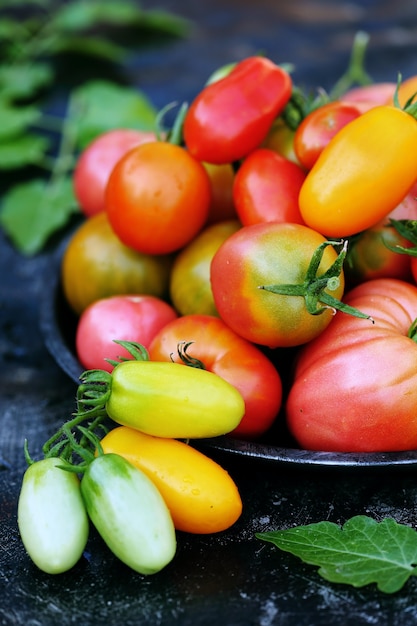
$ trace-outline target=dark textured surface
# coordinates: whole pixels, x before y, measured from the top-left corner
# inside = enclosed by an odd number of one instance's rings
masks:
[[[310,566],[255,539],[254,532],[328,519],[339,523],[360,512],[381,519],[387,515],[413,527],[417,526],[417,493],[415,472],[382,471],[378,472],[300,471],[227,456],[218,456],[238,483],[244,503],[244,513],[233,529],[216,536],[190,536],[178,533],[178,555],[162,573],[146,579],[122,566],[103,546],[100,539],[92,532],[84,559],[69,573],[55,577],[42,574],[29,561],[20,542],[16,524],[16,506],[24,465],[23,442],[26,437],[35,457],[41,445],[74,410],[75,383],[57,366],[45,347],[38,323],[39,306],[50,287],[47,277],[56,246],[29,260],[18,255],[1,235],[0,244],[0,455],[3,467],[0,474],[0,624],[36,626],[79,624],[193,626],[221,623],[230,626],[289,624],[300,626],[339,624],[413,625],[417,622],[416,596],[417,582],[413,577],[396,596],[384,596],[373,586],[361,590],[327,583]],[[218,66],[262,50],[277,62],[295,62],[297,83],[330,88],[346,66],[353,35],[360,28],[372,34],[367,67],[376,80],[395,80],[398,70],[405,76],[417,73],[417,15],[414,1],[324,2],[245,2],[234,0],[208,0],[203,3],[167,0],[158,3],[196,21],[196,28],[188,41],[175,42],[164,50],[151,49],[132,61],[128,74],[146,91],[158,107],[175,100],[190,100],[210,73]]]

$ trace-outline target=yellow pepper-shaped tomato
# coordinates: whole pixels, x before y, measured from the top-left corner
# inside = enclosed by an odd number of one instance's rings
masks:
[[[189,445],[178,440],[151,436],[127,427],[121,426],[110,431],[101,441],[104,453],[115,453],[123,457],[147,475],[155,484],[168,506],[176,529],[195,534],[215,533],[227,529],[237,521],[242,511],[242,502],[236,485],[226,470],[213,460]]]
[[[309,172],[302,186],[299,197],[300,212],[307,226],[328,237],[346,237],[373,226],[394,209],[407,193],[417,178],[417,122],[413,115],[415,111],[408,112],[395,106],[382,105],[373,108],[346,125],[333,137]]]

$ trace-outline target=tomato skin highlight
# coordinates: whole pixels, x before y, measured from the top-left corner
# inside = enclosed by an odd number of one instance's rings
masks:
[[[256,439],[267,431],[275,420],[281,407],[282,393],[282,385],[279,373],[267,356],[257,347],[234,332],[219,318],[207,315],[190,315],[180,317],[168,324],[156,334],[149,348],[149,353],[152,360],[181,362],[177,352],[177,343],[193,341],[187,350],[187,355],[201,361],[206,369],[222,377],[239,390],[245,402],[245,414],[236,428],[229,435],[247,439]]]
[[[242,502],[236,485],[226,470],[213,460],[186,443],[173,439],[151,436],[127,427],[120,426],[110,431],[101,441],[104,452],[119,454],[147,475],[154,483],[163,497],[171,514],[176,530],[197,534],[216,533],[227,529],[237,521],[242,511]]]
[[[175,530],[171,516],[163,498],[154,484],[149,478],[120,455],[108,453],[97,457],[89,464],[81,482],[81,490],[89,516],[97,530],[111,551],[124,563],[135,571],[145,575],[157,573],[167,565],[174,558],[176,551],[176,541]]]
[[[80,490],[80,482],[76,474],[62,469],[57,465],[65,465],[64,461],[56,457],[49,457],[31,464],[27,469],[24,475],[18,503],[18,525],[22,541],[31,559],[39,569],[49,574],[58,574],[68,571],[79,561],[86,545],[89,532],[89,521]]]
[[[244,401],[241,395],[232,385],[212,372],[186,367],[176,363],[131,360],[122,362],[115,367],[112,373],[111,392],[106,407],[109,417],[119,424],[131,427],[151,435],[176,438],[203,438],[223,435],[232,430],[240,423],[245,411]]]
[[[283,109],[291,96],[292,82],[289,74],[267,58],[259,57],[249,57],[235,65],[231,71],[223,78],[206,86],[192,102],[185,118],[183,131],[186,145],[191,154],[198,160],[216,164],[231,163],[244,157],[265,139],[275,119]]]
[[[298,204],[298,196],[306,175],[304,171],[300,166],[271,150],[264,148],[260,148],[251,152],[244,160],[236,173],[233,188],[233,196],[237,214],[243,226],[263,222],[281,222],[304,223]]]
[[[211,198],[211,189],[209,177],[203,165],[182,147],[161,141],[142,144],[131,150],[120,159],[112,171],[106,189],[106,211],[113,230],[124,244],[140,252],[157,255],[175,252],[187,244],[203,227],[208,217]]]
[[[382,105],[371,109],[341,129],[325,148],[308,174],[301,189],[299,198],[301,214],[306,224],[326,236],[335,237],[345,237],[359,232],[376,224],[395,208],[407,193],[415,181],[417,169],[417,121],[407,113],[395,107]]]
[[[417,287],[407,282],[393,279],[377,279],[360,284],[345,295],[344,301],[370,313],[376,323],[347,316],[336,316],[332,324],[315,340],[301,349],[299,353],[293,382],[290,390],[286,407],[286,415],[289,429],[303,449],[344,452],[384,452],[416,449],[417,442],[417,344],[406,335],[417,315]]]
[[[270,293],[260,287],[264,285],[285,284],[303,284],[314,251],[326,240],[321,234],[303,225],[288,223],[266,222],[243,227],[224,242],[213,257],[211,268],[211,280],[214,299],[219,315],[237,334],[254,343],[274,348],[301,345],[318,335],[333,319],[332,311],[326,310],[318,315],[312,315],[307,311],[304,298]],[[320,263],[318,275],[322,274],[330,267],[337,257],[335,249],[328,245]],[[337,288],[331,294],[340,300],[344,289],[344,277],[342,272]]]

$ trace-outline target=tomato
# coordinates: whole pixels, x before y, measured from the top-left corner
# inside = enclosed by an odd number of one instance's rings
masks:
[[[226,530],[238,520],[242,511],[242,502],[236,485],[230,475],[217,463],[191,446],[178,440],[151,436],[123,426],[110,430],[100,442],[105,453],[114,453],[122,456],[149,477],[163,497],[172,517],[176,530],[197,534],[215,533]]]
[[[359,232],[376,224],[395,208],[407,193],[415,181],[417,169],[417,121],[405,111],[395,107],[382,105],[367,111],[341,129],[325,148],[307,176],[301,189],[299,199],[301,215],[308,226],[330,237],[345,237]]]
[[[24,475],[18,502],[18,525],[22,541],[30,557],[37,567],[48,574],[58,574],[69,570],[79,561],[85,548],[89,532],[89,522],[80,491],[80,482],[77,475],[60,467],[65,462],[55,457],[49,457],[33,463],[29,466]]]
[[[124,563],[137,572],[147,576],[158,572],[171,562],[176,552],[176,541],[175,530],[171,516],[163,498],[154,484],[145,474],[119,455],[110,453],[98,456],[88,465],[81,482],[81,490],[89,516],[97,530],[111,551]]]
[[[270,149],[274,151],[295,163],[300,164],[294,150],[294,139],[295,131],[288,126],[280,116],[274,122],[267,136],[260,147]]]
[[[417,75],[413,75],[401,82],[401,83],[398,89],[398,98],[400,106],[404,107],[407,101],[411,98],[417,94]],[[387,96],[386,103],[389,104],[394,104],[394,91],[392,94]],[[415,96],[413,102],[415,102],[416,100]]]
[[[229,236],[240,228],[241,224],[236,220],[230,220],[210,225],[205,228],[184,248],[178,254],[173,263],[170,278],[170,295],[173,305],[181,315],[192,314],[200,314],[218,315],[214,302],[210,281],[210,267],[213,256],[219,247]]]
[[[135,146],[145,142],[153,141],[157,138],[154,133],[131,129],[119,128],[101,134],[89,144],[81,154],[77,161],[73,176],[74,192],[83,213],[88,217],[105,210],[105,189],[111,172],[116,163],[127,151]]]
[[[264,148],[258,148],[246,157],[240,166],[236,174],[233,189],[233,196],[237,214],[242,224],[247,225],[263,222],[284,222],[303,223],[298,204],[298,198],[300,190],[305,178],[305,172],[300,166],[271,150]]]
[[[350,243],[344,267],[345,278],[352,285],[368,280],[388,277],[409,280],[411,276],[410,267],[410,258],[406,255],[395,253],[386,246],[404,246],[408,245],[406,240],[398,234],[395,228],[381,221],[380,223],[358,234]]]
[[[111,228],[106,213],[102,212],[84,221],[72,236],[64,252],[61,268],[61,277],[64,294],[71,308],[79,315],[91,303],[104,297],[121,294],[140,293],[163,298],[168,292],[172,258],[168,255],[155,256],[137,252],[122,244]]]
[[[333,281],[326,278],[321,286],[323,290],[313,306],[314,315],[308,311],[306,298],[300,294],[315,291],[313,287],[304,288],[313,254],[321,247],[325,246],[313,283],[334,264],[338,255],[333,247],[325,244],[326,240],[322,235],[304,225],[270,222],[243,227],[224,242],[213,257],[211,268],[211,280],[214,300],[220,317],[237,333],[252,342],[271,347],[288,347],[304,343],[321,333],[332,320],[334,311],[331,307],[327,309],[324,301],[332,288],[335,299],[342,297],[344,286],[343,271]],[[296,285],[296,295],[274,293],[262,287],[281,286]]]
[[[308,449],[347,452],[380,452],[410,450],[417,448],[417,346],[415,340],[407,335],[417,316],[417,287],[406,282],[393,279],[379,279],[363,283],[346,294],[345,301],[351,305],[368,310],[376,323],[347,316],[337,316],[320,337],[300,349],[293,382],[289,394],[286,409],[289,428],[301,447]]]
[[[89,305],[83,312],[78,321],[75,341],[77,357],[85,369],[101,369],[112,372],[113,366],[107,359],[116,360],[120,357],[128,358],[128,352],[113,340],[134,341],[148,347],[154,336],[163,326],[177,317],[176,310],[166,302],[152,295],[118,295],[98,300]]]
[[[220,319],[212,316],[198,315],[190,315],[180,317],[167,324],[161,331],[156,334],[149,348],[149,352],[151,360],[183,362],[176,347],[183,342],[192,342],[187,349],[186,354],[192,362],[197,359],[206,370],[213,372],[233,385],[241,394],[245,403],[245,413],[239,424],[229,435],[253,439],[265,433],[275,421],[281,405],[282,393],[282,386],[279,373],[267,356],[257,347],[234,332]]]
[[[236,211],[233,200],[234,169],[232,165],[228,163],[219,165],[207,163],[202,163],[209,176],[211,187],[211,201],[209,209],[209,214],[205,225],[207,225],[231,219],[237,219]]]
[[[178,250],[191,241],[204,225],[208,217],[211,195],[211,189],[209,177],[203,165],[184,149],[180,146],[161,141],[142,144],[134,148],[118,161],[110,176],[106,190],[106,210],[112,228],[123,243],[142,253],[153,254],[167,254]]]
[[[105,408],[109,417],[120,425],[128,426],[151,435],[184,439],[213,437],[223,435],[237,427],[245,412],[244,399],[234,386],[212,372],[186,367],[177,363],[142,360],[126,360],[116,365],[111,374],[104,371],[91,370],[83,374],[79,393],[83,392],[84,398],[96,394],[88,405]],[[101,394],[97,397],[97,387],[100,386]]]
[[[294,150],[298,160],[307,170],[311,169],[323,149],[338,132],[342,128],[351,121],[357,118],[361,114],[358,108],[352,104],[339,101],[334,101],[318,107],[310,112],[301,122],[295,131],[294,140]]]
[[[266,57],[247,57],[238,63],[222,78],[204,87],[191,104],[185,117],[183,131],[185,143],[191,154],[198,160],[216,164],[231,163],[245,157],[265,139],[275,119],[284,108],[291,95],[292,81],[288,73]]]
[[[368,103],[372,103],[375,105],[386,104],[388,97],[392,103],[392,97],[396,89],[396,83],[392,82],[378,82],[367,85],[363,85],[351,88],[341,96],[341,99],[346,102],[356,103],[355,104],[364,102]]]

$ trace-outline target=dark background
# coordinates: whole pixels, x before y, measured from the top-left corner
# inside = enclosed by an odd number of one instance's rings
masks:
[[[163,572],[147,579],[134,573],[114,559],[93,531],[84,557],[71,572],[54,577],[39,572],[26,555],[16,529],[16,505],[24,467],[23,442],[27,438],[35,457],[43,443],[74,410],[75,383],[64,374],[47,351],[38,324],[39,308],[50,287],[51,267],[58,269],[56,254],[59,238],[33,259],[20,256],[1,233],[0,244],[0,458],[0,625],[55,625],[80,624],[195,626],[221,623],[226,626],[273,625],[376,624],[386,626],[396,623],[406,626],[417,623],[417,581],[412,577],[402,591],[390,597],[377,591],[375,586],[359,589],[325,582],[312,567],[255,539],[255,532],[324,520],[342,523],[352,515],[367,514],[378,520],[388,516],[416,528],[417,520],[417,494],[415,473],[392,468],[379,471],[326,469],[322,470],[302,469],[224,457],[220,459],[238,484],[244,504],[243,516],[231,530],[215,536],[190,536],[178,533],[178,555]],[[366,67],[375,80],[395,81],[400,70],[405,78],[417,73],[417,13],[414,1],[281,1],[206,0],[202,2],[164,0],[157,4],[195,21],[190,37],[169,44],[163,49],[154,45],[132,58],[126,70],[131,81],[146,91],[158,109],[173,101],[190,101],[211,73],[220,66],[261,51],[278,63],[295,63],[294,79],[303,86],[330,89],[346,68],[354,34],[362,29],[371,35]],[[141,5],[155,8],[156,4],[149,1]]]

